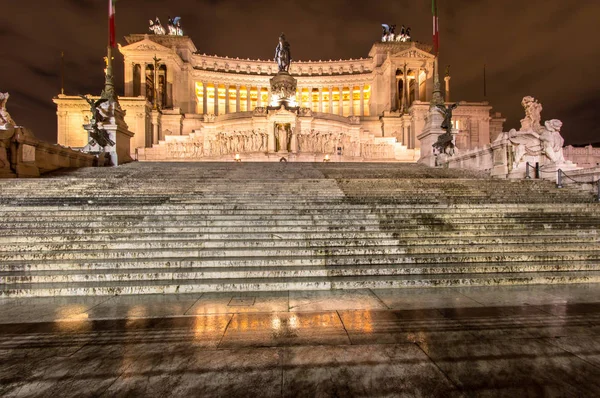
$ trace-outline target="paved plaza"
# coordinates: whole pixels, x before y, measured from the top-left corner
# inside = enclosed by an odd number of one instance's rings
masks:
[[[250,396],[254,397],[289,396],[596,396],[600,396],[600,285],[562,285],[418,289],[235,293],[3,299],[0,303],[0,395],[72,397],[99,396]]]

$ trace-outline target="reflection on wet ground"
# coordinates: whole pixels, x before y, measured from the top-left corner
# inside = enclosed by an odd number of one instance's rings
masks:
[[[600,285],[543,286],[439,289],[367,290],[323,292],[211,293],[193,295],[47,298],[0,300],[0,395],[7,396],[253,396],[379,396],[392,395],[449,396],[512,395],[517,396],[600,396]]]

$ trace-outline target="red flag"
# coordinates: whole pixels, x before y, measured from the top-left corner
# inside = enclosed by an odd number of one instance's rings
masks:
[[[432,0],[432,4],[433,24],[433,44],[434,54],[437,56],[439,52],[439,22],[437,8],[436,0]]]
[[[115,48],[116,46],[116,42],[115,21],[115,4],[116,0],[109,0],[109,43],[110,47]]]

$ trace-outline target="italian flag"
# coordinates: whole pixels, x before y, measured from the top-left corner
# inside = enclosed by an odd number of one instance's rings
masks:
[[[116,43],[115,20],[115,6],[116,0],[108,0],[109,2],[109,43],[110,47],[114,48],[116,47]]]
[[[435,55],[437,56],[439,52],[439,20],[438,16],[436,0],[432,0],[432,4],[433,24],[433,47]]]

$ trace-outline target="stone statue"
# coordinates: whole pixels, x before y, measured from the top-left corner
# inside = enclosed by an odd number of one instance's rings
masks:
[[[563,123],[559,120],[553,119],[545,122],[545,128],[540,136],[544,153],[553,163],[561,163],[565,161],[563,152],[564,140],[560,133]]]
[[[16,124],[8,112],[6,108],[6,105],[8,100],[10,96],[8,92],[6,93],[0,93],[0,124],[3,125],[10,125],[15,126]]]
[[[277,62],[279,68],[279,72],[289,72],[289,67],[292,60],[289,42],[286,41],[285,35],[282,33],[279,38],[279,42],[276,48],[274,60]]]
[[[513,168],[517,168],[524,160],[527,155],[534,158],[542,156],[541,161],[544,157],[552,163],[561,163],[565,162],[563,151],[564,140],[560,133],[562,122],[556,119],[546,121],[540,133],[530,130],[517,132],[514,128],[503,136],[512,144],[513,162]],[[497,138],[502,139],[503,137]]]
[[[149,23],[149,30],[156,35],[165,35],[166,33],[165,29],[162,25],[159,18],[157,16],[155,20],[155,21],[150,20]]]
[[[540,132],[542,128],[540,123],[541,119],[542,105],[534,98],[530,96],[523,97],[523,99],[521,104],[525,110],[525,118],[521,120],[521,131],[529,131]]]
[[[183,32],[182,30],[180,20],[181,22],[181,17],[176,17],[172,19],[168,16],[168,21],[167,28],[168,26],[169,35],[178,36],[183,36]]]
[[[395,29],[396,25],[381,24],[383,30],[382,33],[382,42],[387,42],[396,40],[395,39]]]
[[[90,138],[92,146],[94,146],[96,142],[100,147],[113,146],[116,144],[109,137],[108,132],[104,129],[100,129],[98,126],[98,122],[103,122],[105,119],[101,112],[101,106],[109,100],[100,98],[97,102],[86,96],[80,95],[90,106],[90,111],[92,114],[92,119],[90,120],[90,124],[92,128],[92,132],[90,134]]]
[[[288,135],[284,125],[278,123],[277,128],[278,150],[280,152],[287,152],[288,150],[288,139],[287,135]]]
[[[447,107],[445,105],[441,104],[436,105],[437,108],[444,117],[444,119],[440,127],[445,130],[446,130],[446,132],[450,133],[452,129],[452,120],[453,110],[457,108],[458,106],[458,102]]]
[[[395,36],[395,41],[400,42],[407,42],[411,40],[411,29],[410,27],[406,28],[403,24],[400,31],[400,34]]]
[[[440,127],[446,131],[445,133],[439,136],[437,140],[433,145],[433,146],[438,152],[449,156],[453,156],[456,152],[455,137],[452,133],[452,118],[453,110],[458,107],[458,102],[447,107],[445,105],[441,104],[436,105],[438,111],[445,117]]]

